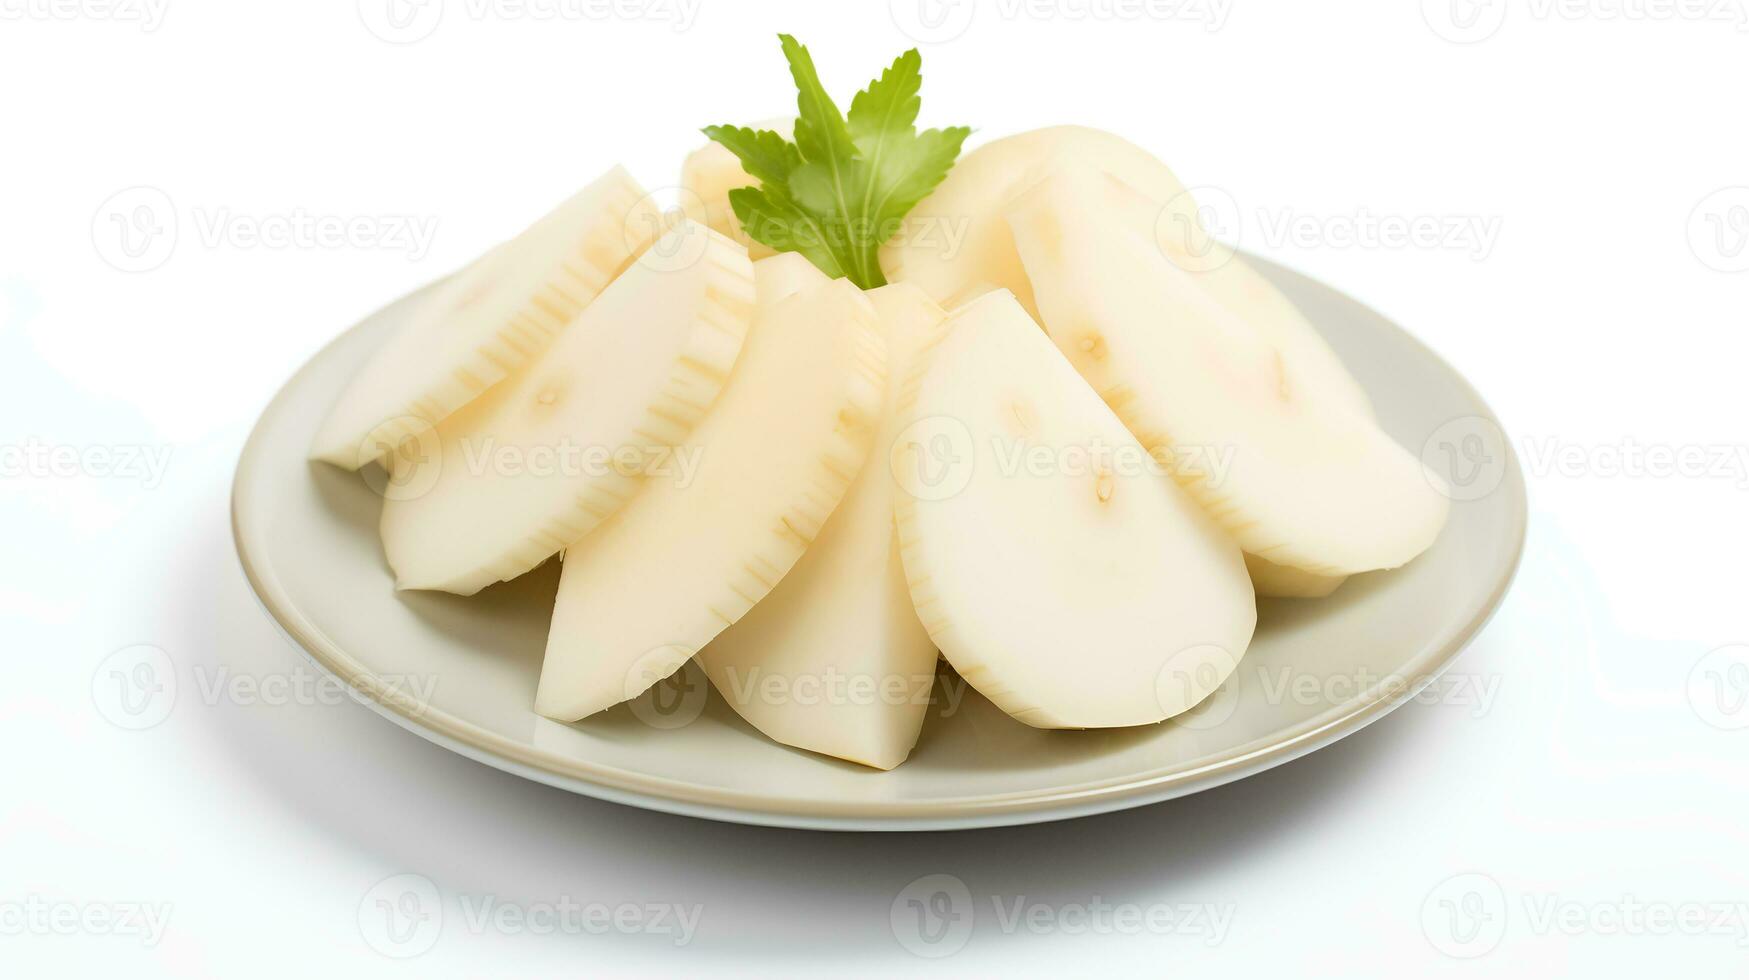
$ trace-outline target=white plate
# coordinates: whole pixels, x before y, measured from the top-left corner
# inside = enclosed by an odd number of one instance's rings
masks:
[[[1410,698],[1449,664],[1499,605],[1516,567],[1526,530],[1522,474],[1492,415],[1473,388],[1429,350],[1383,317],[1336,291],[1269,263],[1257,263],[1317,324],[1371,394],[1386,430],[1449,477],[1457,491],[1450,521],[1437,545],[1405,569],[1356,577],[1325,601],[1263,600],[1257,637],[1232,682],[1187,717],[1154,727],[1086,732],[1041,732],[1011,720],[972,691],[951,714],[938,703],[910,760],[887,774],[776,744],[760,735],[700,683],[678,704],[622,706],[572,726],[542,719],[532,707],[556,579],[556,563],[474,597],[395,591],[375,533],[380,500],[364,478],[304,459],[313,433],[345,382],[406,314],[413,297],[404,298],[349,330],[301,369],[268,406],[240,457],[233,494],[233,527],[243,567],[267,611],[318,665],[370,695],[369,703],[389,720],[470,758],[553,786],[625,804],[730,821],[818,829],[945,829],[1039,822],[1136,806],[1210,788],[1295,758],[1359,729]]]

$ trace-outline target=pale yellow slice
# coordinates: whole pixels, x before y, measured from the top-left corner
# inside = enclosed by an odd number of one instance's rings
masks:
[[[885,352],[875,314],[858,289],[840,279],[789,297],[759,314],[726,389],[679,451],[696,459],[696,469],[684,479],[649,480],[631,502],[566,554],[537,697],[537,711],[548,717],[569,722],[635,697],[676,670],[777,586],[819,533],[864,464],[878,424],[885,383]]]
[[[543,351],[655,236],[663,217],[641,187],[621,168],[615,167],[510,241],[498,246],[443,284],[367,362],[342,393],[313,441],[310,457],[354,470],[374,462],[406,441],[430,429]]]
[[[907,437],[894,450],[922,455],[905,463],[896,512],[904,567],[917,613],[942,653],[967,682],[1016,719],[1042,728],[1096,728],[1150,724],[1191,709],[1229,676],[1248,647],[1257,620],[1253,594],[1238,546],[1168,477],[1150,468],[1140,445],[1055,349],[1010,293],[989,293],[953,314],[942,339],[919,359],[898,404]]]
[[[912,606],[893,527],[894,481],[883,452],[875,452],[802,558],[766,597],[697,655],[718,694],[755,727],[779,742],[886,770],[901,764],[916,743],[931,696],[938,652]],[[945,324],[942,310],[916,287],[900,283],[869,291],[886,343],[890,370],[895,377]],[[875,446],[889,447],[901,434],[889,401]]]
[[[524,573],[579,539],[628,500],[644,478],[674,470],[679,461],[672,451],[706,413],[729,377],[752,320],[755,302],[752,266],[740,245],[688,221],[665,238],[703,246],[696,261],[673,269],[659,263],[635,263],[600,295],[539,359],[415,441],[419,456],[396,456],[396,477],[385,503],[380,527],[386,554],[401,588],[438,589],[465,594]]]

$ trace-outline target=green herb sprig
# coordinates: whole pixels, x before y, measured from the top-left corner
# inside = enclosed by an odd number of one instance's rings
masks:
[[[962,126],[916,131],[915,124],[920,107],[921,59],[917,49],[907,51],[853,98],[848,115],[842,114],[822,87],[809,52],[790,35],[778,35],[798,91],[798,112],[793,142],[772,131],[722,125],[705,127],[703,133],[732,152],[759,185],[730,191],[730,204],[747,235],[777,251],[798,251],[832,278],[846,277],[865,290],[886,284],[878,259],[879,248],[902,228],[905,215],[946,177],[971,129]]]

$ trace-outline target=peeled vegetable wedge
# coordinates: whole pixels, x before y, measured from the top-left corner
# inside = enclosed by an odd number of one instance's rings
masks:
[[[566,554],[535,706],[542,715],[559,720],[576,720],[631,698],[670,675],[775,587],[817,536],[866,460],[878,421],[885,384],[885,352],[873,311],[859,290],[845,281],[833,281],[786,298],[758,316],[727,387],[680,451],[695,458],[697,470],[686,480],[650,479],[629,504]]]
[[[1188,272],[1212,297],[1266,336],[1285,356],[1298,361],[1308,383],[1317,386],[1322,396],[1341,399],[1371,412],[1366,396],[1325,341],[1287,297],[1228,246],[1209,237],[1200,220],[1198,204],[1168,167],[1144,150],[1115,135],[1084,127],[1060,126],[1027,132],[989,143],[964,157],[939,187],[913,210],[901,235],[881,253],[890,280],[916,282],[949,310],[996,288],[1009,288],[1035,318],[1039,311],[1005,217],[1019,196],[1065,168],[1103,174],[1109,179],[1099,183],[1100,209],[1141,237],[1158,243],[1176,265]]]
[[[1319,396],[1298,364],[1211,296],[1155,246],[1100,209],[1101,189],[1086,172],[1064,171],[1038,185],[1010,211],[1009,221],[1051,339],[1146,447],[1170,458],[1173,474],[1248,552],[1277,563],[1331,576],[1402,565],[1427,549],[1443,525],[1449,504],[1436,478],[1356,407]]]
[[[676,241],[692,235],[707,239],[697,261],[678,270],[637,262],[604,291],[535,363],[498,385],[413,444],[426,456],[411,463],[397,457],[396,485],[407,491],[386,498],[380,526],[385,550],[401,588],[439,589],[466,594],[527,571],[582,537],[629,498],[645,476],[673,469],[679,461],[671,451],[706,413],[729,377],[754,314],[753,267],[738,244],[687,221],[667,234]]]
[[[1038,130],[995,141],[968,155],[931,196],[912,212],[907,234],[883,251],[883,263],[893,279],[919,283],[951,310],[997,288],[1009,288],[1036,318],[1042,319],[1005,215],[1025,193],[1061,171],[1078,171],[1089,184],[1086,205],[1156,246],[1214,300],[1261,335],[1295,369],[1305,398],[1341,404],[1370,416],[1371,402],[1327,342],[1287,297],[1231,248],[1209,237],[1201,222],[1197,202],[1165,165],[1145,151],[1116,136],[1082,127],[1064,126]],[[1300,583],[1294,593],[1317,585]]]
[[[1296,372],[1304,399],[1345,407],[1370,417],[1374,411],[1368,396],[1313,325],[1288,298],[1251,265],[1226,246],[1202,236],[1200,226],[1184,215],[1168,216],[1169,226],[1160,227],[1161,205],[1109,174],[1097,176],[1081,167],[1088,184],[1110,194],[1111,214],[1127,223],[1137,237],[1157,243],[1176,266],[1188,272],[1211,297],[1261,335]],[[1259,595],[1301,598],[1324,597],[1338,588],[1346,576],[1324,576],[1281,565],[1248,554],[1247,563]]]
[[[342,394],[313,441],[311,457],[353,470],[365,466],[441,421],[544,350],[655,235],[663,218],[640,186],[618,166],[577,193],[511,241],[501,244],[442,285],[403,328],[379,349]]]
[[[1100,183],[1111,195],[1116,214],[1126,220],[1137,236],[1160,244],[1174,264],[1185,270],[1221,305],[1259,333],[1296,372],[1303,398],[1373,416],[1371,400],[1326,341],[1299,309],[1255,268],[1222,244],[1205,239],[1196,243],[1202,229],[1192,221],[1181,220],[1163,230],[1157,223],[1162,206],[1107,174]],[[1247,567],[1259,597],[1320,598],[1333,593],[1347,577],[1319,575],[1247,554]]]
[[[938,652],[913,608],[893,528],[894,481],[882,453],[874,453],[802,558],[766,597],[701,651],[697,657],[719,694],[755,727],[779,742],[888,770],[902,762],[917,740],[929,702]],[[942,310],[916,287],[900,284],[868,291],[886,341],[890,374],[896,377],[919,349],[933,340],[945,321]],[[875,446],[888,447],[900,434],[890,401]],[[785,257],[787,253],[759,263],[759,270]]]
[[[1257,613],[1239,549],[1172,480],[1154,469],[1133,436],[1066,362],[1008,292],[985,295],[953,314],[940,342],[921,355],[900,397],[901,436],[893,450],[895,473],[903,477],[895,507],[904,567],[918,614],[940,650],[965,680],[1014,717],[1038,728],[1116,727],[1153,723],[1189,710],[1230,675],[1251,640]]]

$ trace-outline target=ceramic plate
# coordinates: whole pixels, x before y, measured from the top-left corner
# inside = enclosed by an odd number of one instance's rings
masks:
[[[1525,535],[1526,505],[1519,467],[1486,405],[1465,380],[1410,335],[1352,299],[1279,266],[1257,263],[1316,323],[1371,394],[1386,430],[1450,479],[1455,498],[1450,522],[1432,550],[1404,569],[1355,577],[1324,601],[1263,600],[1257,637],[1232,680],[1193,712],[1155,727],[1084,732],[1042,732],[1013,721],[972,691],[951,709],[940,697],[908,762],[886,774],[776,744],[745,723],[703,683],[683,685],[569,726],[538,717],[532,708],[557,575],[556,563],[470,598],[395,590],[375,532],[381,502],[369,479],[304,459],[315,429],[350,376],[405,317],[415,297],[406,297],[347,331],[300,370],[267,407],[240,458],[233,494],[233,527],[244,570],[268,613],[316,664],[369,695],[366,701],[389,720],[470,758],[553,786],[625,804],[730,821],[818,829],[946,829],[1046,821],[1142,805],[1206,789],[1293,759],[1359,729],[1404,702],[1439,675],[1498,607],[1515,569]]]

